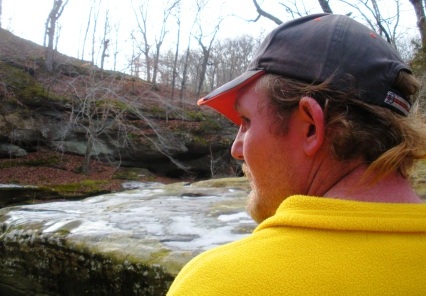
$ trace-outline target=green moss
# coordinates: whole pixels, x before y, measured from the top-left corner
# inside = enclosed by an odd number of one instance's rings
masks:
[[[150,114],[155,117],[162,118],[166,116],[166,111],[162,108],[158,106],[152,106],[150,110]]]
[[[149,170],[142,168],[129,168],[121,167],[123,168],[119,168],[115,173],[114,172],[113,179],[126,180],[131,180],[136,181],[141,179],[142,178],[146,179],[147,178],[155,178],[155,177]]]
[[[45,88],[43,84],[37,81],[33,75],[21,66],[11,64],[0,60],[0,82],[6,86],[9,94],[12,94],[18,100],[20,104],[24,103],[30,106],[36,104],[44,103],[47,100],[64,100],[63,96],[59,96]]]
[[[42,84],[38,83],[28,72],[23,69],[14,66],[0,61],[0,75],[2,82],[6,84],[7,88],[13,92],[21,100],[32,100],[46,98],[48,97],[47,93],[44,88]]]
[[[163,248],[150,254],[150,259],[145,263],[150,264],[155,264],[161,262],[165,258],[172,252],[168,249]]]
[[[108,98],[106,99],[96,100],[96,106],[99,108],[111,108],[115,110],[122,111],[132,112],[133,111],[135,107],[126,102],[122,101],[118,99],[112,98]]]
[[[190,110],[185,112],[185,116],[191,121],[195,121],[197,122],[201,121],[205,119],[203,113],[200,111],[194,111]]]
[[[211,118],[206,118],[202,123],[200,127],[200,131],[208,133],[209,132],[215,131],[219,131],[222,129],[218,121]]]
[[[56,185],[52,185],[51,188],[61,192],[75,192],[80,190],[84,187],[85,187],[91,190],[99,190],[99,185],[107,183],[107,181],[87,180],[83,180],[83,181],[76,183],[62,184]]]
[[[42,157],[35,159],[11,159],[7,161],[0,163],[0,169],[7,168],[22,166],[35,167],[47,166],[48,167],[55,166],[59,164],[60,164],[61,160],[59,155],[49,155],[46,157]]]
[[[56,231],[56,235],[57,234],[61,236],[66,236],[70,234],[70,231],[66,229],[60,229]]]
[[[22,90],[20,93],[21,97],[22,97],[27,100],[37,100],[49,98],[43,86],[37,83],[33,83],[35,84],[31,84],[24,88]]]
[[[90,196],[98,193],[100,194],[106,192],[100,186],[108,183],[108,180],[82,180],[84,181],[73,183],[63,184],[59,184],[44,186],[41,188],[51,190],[57,192],[61,196],[72,196],[76,195],[81,196]]]
[[[194,135],[192,139],[193,139],[194,143],[195,144],[203,146],[207,146],[209,144],[205,138],[203,137]]]

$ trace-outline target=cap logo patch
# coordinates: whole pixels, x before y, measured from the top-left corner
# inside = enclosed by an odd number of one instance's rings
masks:
[[[384,102],[392,107],[397,109],[401,112],[406,116],[407,116],[410,110],[411,104],[406,100],[397,94],[391,91],[388,91],[387,95]]]

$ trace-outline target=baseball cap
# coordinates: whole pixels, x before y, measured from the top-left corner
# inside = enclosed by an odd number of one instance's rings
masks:
[[[216,89],[204,97],[198,100],[198,105],[206,105],[213,108],[238,125],[242,122],[234,108],[239,91],[265,74],[269,73],[314,84],[321,83],[332,77],[330,88],[338,90],[344,90],[355,85],[357,98],[368,103],[388,108],[402,115],[407,116],[411,106],[410,100],[390,87],[400,71],[412,72],[393,47],[375,32],[346,15],[324,14],[314,14],[289,21],[280,25],[266,37],[256,52],[245,73]]]

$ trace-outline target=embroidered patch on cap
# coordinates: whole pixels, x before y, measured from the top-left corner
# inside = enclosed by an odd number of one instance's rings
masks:
[[[384,102],[389,105],[403,113],[406,117],[407,116],[410,110],[411,106],[411,104],[405,99],[399,95],[394,92],[390,91],[388,91],[387,95]]]

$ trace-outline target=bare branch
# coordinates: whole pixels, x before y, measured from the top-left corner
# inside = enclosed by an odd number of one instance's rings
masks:
[[[330,13],[332,14],[333,12],[330,6],[329,5],[329,0],[318,0],[319,3],[324,13]]]
[[[261,9],[260,5],[258,4],[256,0],[253,0],[253,2],[259,15],[267,18],[274,22],[278,25],[282,24],[283,22],[278,18],[268,13]],[[256,21],[260,18],[258,17],[256,19],[252,21]]]

